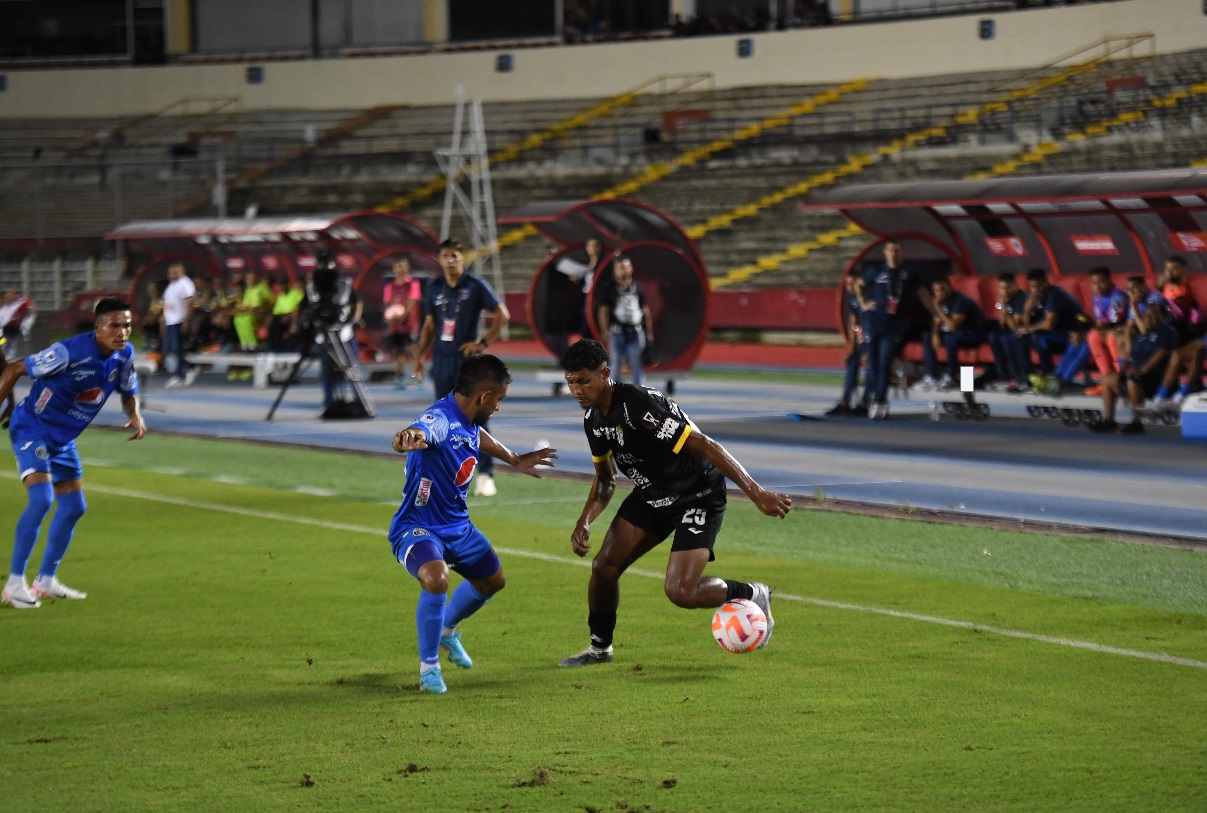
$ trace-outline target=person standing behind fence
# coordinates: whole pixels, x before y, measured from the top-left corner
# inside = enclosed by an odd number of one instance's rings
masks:
[[[643,356],[646,348],[653,341],[652,316],[643,294],[634,280],[634,270],[631,258],[622,256],[615,259],[612,280],[603,286],[599,299],[597,322],[602,335],[609,337],[611,359],[617,370],[617,379],[623,362],[627,360],[630,368],[633,384],[641,387],[643,380]]]
[[[433,351],[431,372],[436,398],[440,400],[454,390],[463,360],[475,353],[485,351],[500,335],[510,318],[509,312],[486,281],[464,271],[464,256],[461,244],[454,240],[446,240],[440,245],[439,258],[442,274],[429,282],[423,300],[423,320],[414,366],[414,377],[421,382],[424,377],[424,359],[428,351]],[[476,496],[492,496],[497,492],[493,477],[494,464],[491,455],[483,455],[478,465],[478,478],[473,489]],[[490,326],[484,335],[478,336],[480,314],[485,311],[492,315]],[[485,422],[482,428],[490,430]]]
[[[171,376],[164,386],[171,387],[193,385],[197,376],[197,371],[189,365],[185,358],[185,327],[188,323],[196,287],[186,274],[183,263],[175,262],[168,266],[168,282],[163,294],[163,322],[164,326],[163,347],[165,365],[170,365]]]

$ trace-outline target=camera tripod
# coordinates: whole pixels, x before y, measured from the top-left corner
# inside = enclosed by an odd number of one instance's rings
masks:
[[[352,388],[354,400],[346,401],[339,399],[334,400],[324,409],[323,418],[371,418],[375,416],[375,407],[364,386],[365,382],[363,372],[349,344],[340,337],[341,328],[336,326],[322,328],[324,353],[335,369]],[[279,405],[291,385],[298,381],[304,365],[308,365],[315,360],[315,336],[303,337],[299,358],[284,381],[276,398],[265,419],[271,421]]]

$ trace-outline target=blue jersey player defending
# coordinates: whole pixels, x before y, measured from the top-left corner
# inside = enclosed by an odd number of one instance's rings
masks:
[[[110,297],[97,302],[95,331],[73,336],[25,359],[11,362],[0,375],[0,403],[10,395],[17,380],[26,373],[34,380],[30,391],[14,410],[5,408],[0,423],[7,423],[20,476],[27,491],[28,505],[17,521],[11,571],[1,599],[17,609],[39,608],[41,598],[83,599],[87,594],[64,586],[56,577],[57,568],[71,541],[74,529],[86,508],[82,487],[82,468],[74,440],[92,422],[113,390],[119,391],[132,440],[141,439],[147,431],[137,403],[138,382],[133,365],[133,348],[128,343],[132,325],[130,306],[122,300]],[[25,568],[53,499],[57,504],[38,577],[30,588],[25,583]]]
[[[493,438],[483,427],[506,396],[511,377],[504,363],[493,355],[473,355],[462,363],[454,390],[423,413],[417,421],[394,435],[393,450],[408,454],[402,502],[388,533],[394,555],[419,582],[421,589],[416,614],[420,660],[420,691],[446,693],[439,664],[439,650],[444,649],[453,663],[462,668],[473,667],[455,627],[479,609],[506,584],[498,557],[486,538],[469,520],[466,498],[481,453],[503,460],[522,472],[538,478],[537,466],[550,465],[557,453],[548,447],[518,456]],[[465,579],[447,600],[450,567]]]

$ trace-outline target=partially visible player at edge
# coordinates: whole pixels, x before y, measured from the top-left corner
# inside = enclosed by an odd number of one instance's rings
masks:
[[[0,415],[0,425],[7,425],[21,480],[27,489],[28,505],[17,521],[10,574],[0,598],[17,609],[39,608],[41,598],[85,599],[86,593],[62,585],[55,574],[71,541],[75,527],[86,510],[82,481],[82,467],[74,441],[99,413],[109,395],[118,390],[128,420],[124,426],[133,430],[129,440],[141,439],[148,432],[139,409],[133,347],[129,343],[132,324],[130,306],[121,299],[110,297],[100,300],[95,307],[95,331],[70,337],[22,360],[13,360],[0,375],[0,403],[9,397],[20,376],[29,375],[33,380],[30,392],[14,410],[10,404]],[[25,569],[52,501],[58,504],[49,528],[43,563],[31,588],[25,584]]]
[[[770,605],[771,589],[763,583],[748,583],[702,576],[707,563],[714,560],[713,548],[726,509],[726,478],[740,486],[763,514],[783,519],[792,508],[789,496],[764,490],[723,446],[699,431],[678,405],[659,391],[611,380],[608,353],[599,342],[589,338],[572,345],[561,359],[569,391],[585,411],[584,426],[596,471],[585,506],[571,536],[572,549],[580,558],[590,551],[590,525],[603,511],[613,497],[617,468],[636,486],[616,513],[593,560],[588,592],[590,647],[559,662],[564,667],[612,662],[620,579],[625,570],[673,533],[663,590],[674,605],[684,608],[715,608],[734,598],[752,599],[765,612],[769,628],[760,648],[770,641],[774,626]]]
[[[451,662],[464,669],[474,664],[463,647],[457,625],[478,610],[506,584],[498,557],[487,538],[470,523],[466,499],[469,486],[481,454],[493,455],[532,477],[540,477],[535,467],[552,465],[557,450],[546,448],[518,455],[494,439],[483,427],[506,396],[511,377],[505,364],[494,355],[472,355],[461,364],[454,390],[425,411],[418,420],[395,435],[392,445],[396,452],[407,453],[406,478],[401,505],[393,519],[388,536],[395,557],[421,585],[416,615],[420,661],[420,691],[446,693],[439,663],[439,651],[444,648]],[[450,565],[463,579],[446,603]]]

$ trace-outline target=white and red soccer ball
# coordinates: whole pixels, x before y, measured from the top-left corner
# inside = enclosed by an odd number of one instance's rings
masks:
[[[713,635],[718,644],[728,652],[739,654],[750,652],[758,648],[766,638],[768,625],[766,615],[753,601],[745,599],[733,599],[722,605],[714,615],[712,625]]]

